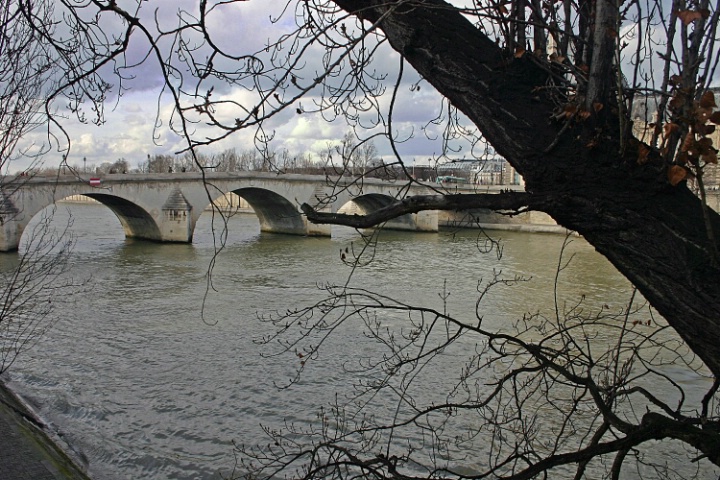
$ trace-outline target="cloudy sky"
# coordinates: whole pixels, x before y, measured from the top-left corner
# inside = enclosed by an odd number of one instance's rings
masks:
[[[321,45],[290,36],[303,21],[301,12],[295,9],[304,2],[293,0],[209,0],[210,9],[206,21],[208,38],[230,57],[214,57],[214,66],[231,72],[244,69],[247,65],[233,58],[257,54],[265,68],[275,63],[276,69],[256,79],[264,89],[288,68],[278,63],[288,58],[297,62],[297,85],[286,79],[282,89],[267,93],[265,108],[276,108],[279,101],[287,106],[271,115],[263,122],[263,133],[273,138],[270,147],[273,151],[286,149],[293,155],[312,154],[317,160],[330,144],[338,142],[351,128],[346,117],[327,108],[323,114],[312,113],[324,97],[320,87],[310,90],[302,98],[294,99],[300,87],[311,85],[316,73],[324,71],[323,62],[338,60],[337,53],[329,60]],[[134,167],[151,155],[174,154],[187,148],[186,140],[177,134],[178,116],[173,113],[172,97],[165,88],[158,60],[149,55],[149,41],[137,28],[131,37],[123,62],[132,68],[123,68],[122,92],[117,76],[107,75],[107,81],[114,85],[105,102],[104,122],[100,127],[91,123],[82,124],[71,118],[61,121],[71,141],[68,164],[82,166],[85,158],[88,166],[125,159]],[[466,141],[453,144],[445,151],[442,138],[446,122],[432,122],[439,116],[447,122],[447,108],[432,87],[406,65],[393,112],[392,134],[404,161],[425,164],[445,153],[456,159],[482,153],[486,145],[478,143],[474,150]],[[198,16],[199,0],[117,0],[117,4],[136,15],[154,39],[160,31],[169,31]],[[213,88],[212,100],[227,102],[213,111],[220,120],[231,126],[239,118],[246,126],[253,107],[258,104],[258,95],[249,78],[233,85],[210,77],[203,81],[199,94]],[[372,65],[362,71],[382,78],[383,93],[376,98],[384,122],[374,128],[355,131],[366,138],[387,129],[387,111],[400,63],[398,56],[385,45],[374,52]],[[159,40],[160,55],[179,69],[171,84],[192,95],[194,80],[187,68],[178,62],[178,41],[167,35]],[[257,129],[246,128],[198,151],[213,155],[231,147],[241,152],[255,148]],[[59,131],[38,129],[26,138],[28,144],[47,146],[50,138],[53,148],[45,158],[46,167],[58,165],[66,149]],[[69,2],[80,7],[82,18],[97,19],[101,34],[113,41],[122,29],[122,22],[115,14],[105,13],[97,17],[90,2]],[[190,126],[191,137],[196,141],[223,136],[224,130],[207,126],[204,118]],[[206,62],[208,50],[197,33],[186,38],[188,49],[194,49],[196,61]],[[341,28],[354,33],[359,27],[354,17],[339,20],[332,34],[335,40],[343,40]],[[622,31],[629,42],[627,52],[635,52],[634,22],[630,19]],[[378,137],[374,141],[380,155],[387,159],[393,158],[389,141]],[[370,112],[354,112],[362,126],[372,125],[378,119]],[[346,78],[351,62],[345,58],[343,73],[324,83],[335,87]],[[10,168],[11,172],[23,169],[29,161],[15,161]],[[470,6],[474,0],[452,0],[458,6]],[[56,103],[59,115],[67,115],[63,101]],[[663,36],[663,29],[651,29],[648,37]],[[187,95],[182,100],[185,107],[198,100]],[[285,41],[279,51],[273,45],[284,36]],[[657,61],[657,56],[649,53],[647,61]],[[372,37],[363,46],[372,49]],[[192,108],[187,117],[193,118]]]
[[[70,119],[61,122],[72,142],[68,160],[69,165],[82,166],[85,158],[88,166],[124,158],[134,167],[151,155],[176,153],[187,147],[184,139],[173,132],[169,126],[178,119],[172,115],[171,95],[160,93],[164,82],[156,61],[150,58],[125,72],[124,90],[118,99],[118,78],[108,77],[108,81],[116,87],[106,101],[105,123],[99,126]],[[258,52],[295,28],[295,13],[291,11],[282,12],[286,0],[250,0],[220,7],[210,13],[207,24],[212,41],[234,56]],[[444,110],[441,99],[426,82],[421,82],[416,73],[406,66],[393,117],[393,133],[399,141],[398,148],[406,161],[424,164],[441,153],[443,146],[439,137],[443,127],[428,123]],[[313,153],[317,158],[329,143],[336,142],[351,128],[342,116],[312,113],[321,93],[317,88],[264,123],[265,132],[275,136],[270,148],[288,150],[294,154]],[[139,16],[147,27],[169,29],[178,25],[178,15],[197,14],[197,0],[157,0],[141,2]],[[208,81],[206,85],[214,87],[213,100],[223,99],[234,102],[234,107],[216,111],[223,120],[231,120],[247,114],[239,106],[253,106],[256,101],[256,93],[240,87]],[[378,75],[386,76],[387,91],[377,100],[382,110],[389,105],[391,88],[397,77],[399,58],[386,47],[376,53],[373,67]],[[199,151],[211,155],[230,147],[242,151],[254,148],[253,138],[257,129],[248,128]],[[148,41],[136,32],[132,37],[126,59],[126,64],[135,64],[148,53]],[[301,59],[307,78],[312,72],[322,69],[323,50],[312,45],[310,49]],[[216,136],[222,132],[208,128],[203,122],[192,127],[194,137],[199,139]],[[104,33],[110,36],[119,29],[119,19],[103,15],[101,22]],[[379,138],[375,143],[381,155],[389,158],[392,153],[388,143]],[[62,153],[51,152],[45,159],[46,166],[58,164]],[[31,137],[35,143],[47,142],[47,131],[35,131]],[[168,40],[163,40],[160,45],[166,56],[175,49]],[[292,84],[281,95],[287,99],[295,93]],[[232,69],[232,62],[227,60],[216,66]],[[360,117],[366,125],[373,115],[365,114]],[[12,169],[23,169],[23,162],[15,162]],[[381,130],[377,128],[364,133],[368,136]],[[355,28],[353,21],[347,21],[348,29]],[[135,0],[126,0],[126,5],[135,5]],[[263,59],[269,63],[271,51]]]

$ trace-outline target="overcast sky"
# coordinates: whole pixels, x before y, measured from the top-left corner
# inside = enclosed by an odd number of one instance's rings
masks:
[[[152,154],[173,154],[185,147],[184,141],[169,129],[171,109],[168,97],[160,97],[162,78],[154,61],[149,60],[128,72],[135,77],[124,84],[127,89],[119,100],[115,94],[108,99],[104,124],[100,126],[69,120],[62,122],[72,141],[68,164],[82,166],[85,158],[88,166],[125,158],[133,168]],[[442,143],[438,137],[442,128],[431,125],[425,131],[425,127],[442,109],[442,100],[428,84],[421,82],[419,88],[411,88],[420,78],[407,65],[399,93],[393,129],[398,139],[407,140],[397,146],[406,161],[424,164],[442,152]],[[250,53],[259,50],[294,26],[292,14],[286,14],[279,22],[271,23],[270,18],[277,18],[281,8],[286,2],[282,0],[248,0],[216,11],[208,18],[213,41],[235,53]],[[276,149],[287,149],[294,154],[314,153],[317,157],[330,143],[338,141],[350,128],[342,117],[329,122],[320,115],[308,113],[297,114],[295,106],[311,110],[314,99],[311,95],[271,119],[265,126],[267,132],[274,132],[275,138],[271,145]],[[177,24],[177,13],[183,8],[194,11],[198,0],[160,0],[142,3],[141,17],[150,26],[155,13],[162,27],[171,28]],[[209,154],[232,148],[242,151],[253,148],[254,128],[233,134],[230,138],[200,151]],[[386,48],[379,56],[375,66],[380,74],[388,74],[388,86],[395,81],[400,59]],[[212,98],[226,98],[248,103],[252,101],[252,94],[237,88],[219,86]],[[134,63],[147,52],[147,44],[139,34],[131,40],[127,62]],[[386,141],[376,142],[380,155],[390,157],[392,152]],[[46,166],[58,165],[60,153],[50,153],[45,160]],[[32,136],[33,142],[47,141],[47,132],[35,131]],[[110,34],[113,29],[112,20],[105,17],[104,29]],[[320,51],[306,58],[305,62],[320,61]],[[386,106],[390,100],[390,88],[381,101]],[[194,134],[202,137],[206,133],[201,124]],[[17,161],[13,169],[21,169],[24,165]],[[238,112],[227,112],[234,119]],[[109,78],[110,83],[117,84],[117,79]],[[208,136],[216,132],[207,131]],[[157,120],[159,127],[154,129]]]
[[[163,80],[156,62],[151,58],[123,73],[132,78],[125,81],[121,99],[114,90],[108,97],[103,125],[82,124],[71,119],[62,122],[73,144],[68,157],[68,164],[82,166],[84,158],[90,166],[125,158],[133,168],[152,154],[173,154],[186,148],[186,142],[170,129],[172,106],[167,95],[160,96]],[[248,0],[227,4],[222,0],[209,0],[209,4],[221,4],[209,14],[207,21],[209,34],[213,42],[234,55],[254,54],[296,28],[295,6],[302,3],[298,0]],[[393,116],[393,134],[398,141],[398,149],[406,162],[425,164],[443,153],[442,133],[446,125],[431,123],[439,114],[448,114],[440,96],[406,64]],[[287,149],[293,154],[313,154],[317,159],[330,143],[338,142],[350,129],[345,119],[340,116],[329,121],[328,117],[309,113],[319,98],[320,90],[315,90],[265,122],[265,132],[275,136],[270,148],[277,150]],[[118,5],[132,9],[133,5],[142,5],[139,15],[144,25],[151,29],[170,30],[178,25],[178,15],[197,15],[199,0],[118,0]],[[399,57],[387,47],[375,53],[373,67],[379,75],[386,75],[386,92],[378,102],[386,108],[398,71]],[[230,100],[252,108],[256,103],[256,93],[209,80],[205,87],[214,86],[213,100]],[[206,154],[218,153],[229,148],[244,151],[254,148],[255,129],[246,129],[199,152]],[[301,83],[312,82],[313,72],[321,70],[324,51],[315,43],[301,61],[305,68]],[[126,58],[127,64],[135,64],[148,54],[148,41],[136,33],[131,40]],[[111,36],[120,29],[119,20],[111,15],[103,15],[100,20],[105,34]],[[28,136],[28,141],[37,145],[48,143],[48,131],[38,129]],[[248,114],[237,109],[216,112],[220,117],[231,123]],[[219,132],[197,124],[193,132],[194,139],[217,136]],[[463,149],[446,152],[453,158],[471,157],[469,144],[452,144]],[[375,143],[381,156],[391,159],[392,151],[388,142],[377,139]],[[59,165],[62,154],[56,150],[46,156],[45,166]],[[632,33],[635,23],[630,18],[622,31],[626,34]],[[175,49],[165,40],[161,45],[166,56]],[[286,99],[298,90],[290,86],[280,94]],[[17,161],[11,167],[11,171],[21,170],[28,162]],[[471,5],[474,0],[450,0],[455,5]],[[656,32],[651,27],[649,37],[665,35],[661,27]],[[635,52],[634,37],[630,35],[628,52]],[[355,28],[354,19],[343,20],[349,30]],[[108,76],[108,81],[118,87],[118,79]],[[474,153],[481,154],[485,144],[479,144]],[[226,61],[222,63],[227,69],[232,66]],[[650,60],[657,61],[656,55],[651,55]],[[51,131],[50,139],[59,132]],[[60,114],[64,107],[59,102]],[[365,134],[377,133],[377,129]]]

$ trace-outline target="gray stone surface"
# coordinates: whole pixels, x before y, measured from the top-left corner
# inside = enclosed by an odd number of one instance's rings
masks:
[[[0,381],[0,480],[90,480],[87,476],[57,445],[47,433],[42,425],[14,394]]]

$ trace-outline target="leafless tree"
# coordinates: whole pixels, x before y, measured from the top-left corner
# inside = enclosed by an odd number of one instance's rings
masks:
[[[50,149],[50,143],[32,144],[27,142],[27,134],[48,125],[54,113],[47,102],[59,85],[58,60],[47,51],[43,36],[54,32],[57,24],[52,4],[47,2],[30,4],[8,1],[0,5],[0,174],[0,227],[4,229],[16,216],[22,214],[22,205],[16,205],[10,199],[42,166],[43,157]],[[56,303],[72,293],[76,285],[67,275],[73,238],[66,229],[58,231],[51,221],[53,213],[50,209],[24,236],[25,240],[20,255],[5,259],[0,282],[0,375],[10,367],[18,355],[35,343],[54,320],[53,311]],[[24,165],[20,173],[11,173],[18,164]]]
[[[236,149],[227,149],[211,157],[210,163],[214,166],[217,171],[222,171],[233,172],[241,170],[241,167]]]
[[[8,196],[22,185],[25,175],[9,175],[11,165],[24,158],[28,165],[26,172],[37,166],[47,149],[45,145],[24,145],[23,140],[28,133],[45,124],[44,100],[53,86],[52,78],[56,73],[56,69],[51,60],[44,55],[37,33],[30,28],[18,6],[12,2],[4,2],[0,9],[0,133],[0,171],[2,175],[0,179],[3,195]],[[47,5],[41,5],[34,14],[37,18],[47,22],[53,13]],[[5,219],[15,212],[0,212]]]
[[[72,248],[74,244],[74,237],[68,229],[72,224],[72,216],[63,229],[59,230],[53,220],[53,211],[42,213],[42,218],[33,224],[31,230],[25,234],[26,240],[19,255],[4,260],[13,263],[12,268],[3,268],[0,272],[0,374],[9,369],[19,355],[35,344],[48,329],[52,327],[56,319],[53,313],[57,304],[67,301],[71,296],[78,292],[82,284],[76,282],[70,274]]]
[[[267,318],[277,332],[263,339],[270,357],[281,353],[295,359],[298,375],[291,382],[301,381],[314,362],[335,361],[356,380],[353,388],[338,395],[334,403],[321,410],[316,424],[266,429],[267,441],[259,446],[238,446],[241,478],[444,478],[448,479],[607,478],[708,478],[708,463],[719,463],[715,443],[718,405],[714,396],[719,385],[678,336],[628,287],[625,308],[581,297],[572,301],[561,294],[562,275],[572,267],[571,256],[561,254],[555,282],[555,310],[532,310],[510,322],[496,318],[485,305],[490,294],[510,294],[530,279],[495,272],[492,278],[478,284],[478,297],[474,314],[450,315],[446,304],[437,309],[417,307],[379,293],[346,285],[326,286],[328,297],[309,307]],[[367,341],[354,347],[355,354],[330,359],[324,343],[338,336],[355,337],[359,321]],[[689,393],[674,374],[679,369],[708,380],[706,391]],[[691,448],[683,459],[683,443]]]
[[[72,113],[82,113],[82,101],[90,100],[102,119],[102,100],[111,87],[103,78],[113,68],[120,91],[133,66],[123,62],[132,38],[140,37],[147,50],[142,62],[154,64],[165,80],[163,94],[175,108],[167,124],[185,140],[188,154],[252,128],[260,159],[254,169],[268,168],[274,134],[269,124],[280,114],[319,115],[329,121],[344,119],[358,139],[383,138],[394,152],[396,168],[406,168],[397,146],[413,134],[399,134],[396,123],[404,92],[433,88],[443,97],[438,114],[421,128],[443,140],[443,155],[482,152],[489,142],[524,178],[527,191],[501,194],[403,196],[386,208],[360,216],[337,215],[304,204],[308,220],[367,228],[404,214],[428,210],[494,209],[510,214],[530,210],[546,212],[560,224],[579,233],[626,276],[715,378],[720,374],[720,257],[716,238],[720,217],[707,207],[703,179],[717,161],[713,132],[720,121],[711,87],[716,87],[718,6],[705,0],[662,2],[481,1],[407,0],[288,0],[276,23],[290,27],[261,47],[249,50],[217,43],[212,20],[243,5],[244,1],[200,1],[177,14],[177,24],[169,29],[141,3],[92,0],[79,3],[57,2],[71,35],[54,35],[38,22],[32,24],[52,52],[73,52],[63,83],[51,98],[69,99]],[[662,378],[662,361],[683,362],[686,355],[673,357],[666,342],[614,323],[604,314],[581,318],[559,309],[555,322],[529,316],[512,335],[495,333],[477,320],[469,323],[364,292],[340,291],[315,309],[297,312],[295,325],[309,326],[320,335],[350,312],[362,316],[377,309],[407,312],[411,326],[403,345],[377,331],[375,338],[389,345],[387,379],[403,381],[404,372],[444,349],[444,340],[431,348],[435,326],[443,326],[446,338],[470,332],[486,340],[478,355],[485,370],[498,369],[497,391],[484,391],[465,402],[447,401],[375,426],[325,423],[321,427],[323,441],[304,448],[285,436],[257,458],[270,476],[298,465],[299,476],[431,476],[528,478],[572,461],[576,478],[585,475],[586,461],[615,454],[608,475],[616,477],[631,457],[639,466],[647,461],[638,449],[652,440],[673,439],[697,450],[702,461],[717,464],[718,422],[714,406],[716,382],[689,414],[683,401],[678,408],[627,381]],[[401,426],[400,418],[420,429],[436,416],[465,410],[472,404],[490,428],[490,448],[483,474],[460,474],[439,463],[412,463],[416,451],[378,455],[374,439]],[[548,407],[558,401],[565,419],[549,440],[536,436],[535,424],[543,415],[526,417],[529,400],[538,394]],[[618,333],[618,347],[599,354],[586,342],[587,330],[605,322]],[[640,394],[644,407],[631,415],[617,408]],[[398,404],[412,411],[417,408],[400,387]],[[689,178],[697,180],[700,198],[686,185]],[[639,374],[625,375],[625,364],[641,369]],[[422,466],[421,471],[399,469],[400,464]],[[644,103],[645,114],[635,118],[637,103]],[[225,92],[243,89],[242,101]],[[357,178],[353,191],[362,194],[362,178]],[[323,323],[304,316],[320,311]],[[404,356],[403,349],[418,346],[418,353]],[[541,337],[524,339],[535,330]],[[338,409],[337,421],[348,418]]]

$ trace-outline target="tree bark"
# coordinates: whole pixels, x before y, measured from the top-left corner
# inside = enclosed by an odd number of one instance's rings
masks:
[[[542,88],[550,79],[550,71],[529,55],[518,58],[506,54],[453,7],[442,0],[395,1],[381,0],[334,0],[337,5],[367,21],[376,22],[385,14],[379,25],[393,47],[429,82],[480,129],[486,138],[525,178],[529,203],[552,216],[560,225],[578,232],[624,274],[680,335],[716,376],[720,376],[720,271],[712,265],[712,249],[706,236],[701,203],[685,185],[671,186],[667,180],[666,165],[654,152],[648,162],[638,162],[638,141],[634,140],[621,152],[620,130],[614,127],[586,129],[582,122],[566,124],[552,119],[557,106]],[[720,227],[720,217],[713,212],[710,220],[715,231]]]

